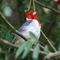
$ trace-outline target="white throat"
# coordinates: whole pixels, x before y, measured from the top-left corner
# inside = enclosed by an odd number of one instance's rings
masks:
[[[26,18],[27,22],[28,21],[33,19]]]
[[[39,24],[37,20],[35,19],[33,21],[38,27],[39,25]]]
[[[35,18],[34,20],[27,18],[26,19],[27,21],[32,20],[34,22],[32,23],[35,23],[38,27],[39,25],[39,24],[37,20]]]

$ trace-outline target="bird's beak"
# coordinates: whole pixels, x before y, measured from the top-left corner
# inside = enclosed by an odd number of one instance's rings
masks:
[[[35,13],[37,12],[33,12],[33,15],[37,14]]]

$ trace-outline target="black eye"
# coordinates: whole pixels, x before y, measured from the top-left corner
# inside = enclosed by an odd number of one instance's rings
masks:
[[[30,15],[32,15],[31,13]]]

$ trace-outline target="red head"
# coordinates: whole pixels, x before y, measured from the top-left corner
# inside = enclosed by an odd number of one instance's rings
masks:
[[[36,12],[35,12],[29,11],[31,12],[27,12],[25,16],[27,19],[28,20],[36,20],[40,23],[36,14]]]

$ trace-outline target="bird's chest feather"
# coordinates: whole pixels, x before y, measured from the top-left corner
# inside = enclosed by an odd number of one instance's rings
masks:
[[[29,39],[33,40],[29,33],[30,32],[32,32],[34,35],[35,33],[35,35],[39,40],[40,34],[40,32],[41,26],[38,26],[34,21],[32,22],[33,21],[30,21],[26,22],[20,27],[18,31],[24,36],[28,39]],[[15,37],[12,42],[13,43],[15,43],[15,41],[19,40],[21,43],[24,42],[24,38],[23,40],[20,36],[16,35],[15,36]]]
[[[29,38],[30,36],[29,32],[32,32],[34,35],[35,33],[35,35],[38,39],[40,35],[40,27],[41,26],[37,25],[37,21],[36,23],[34,21],[30,22],[28,25],[24,25],[22,31],[20,31],[24,36]]]

